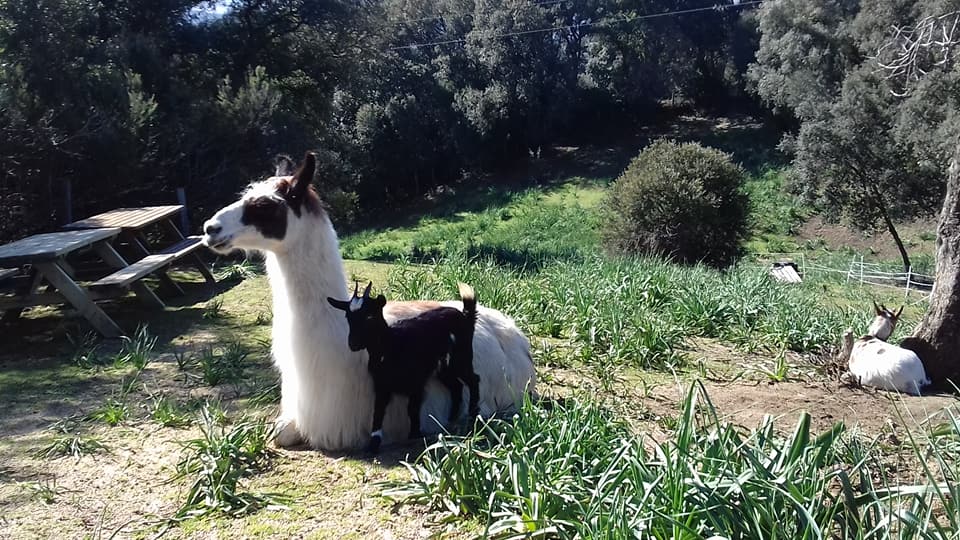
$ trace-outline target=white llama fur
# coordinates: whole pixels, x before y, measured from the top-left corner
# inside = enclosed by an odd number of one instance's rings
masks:
[[[205,235],[203,242],[221,252],[242,249],[264,251],[273,300],[272,354],[281,376],[281,400],[277,444],[287,447],[305,441],[314,448],[333,451],[359,448],[369,440],[373,403],[373,384],[366,367],[367,351],[351,352],[347,345],[348,325],[345,317],[326,302],[326,297],[343,298],[350,297],[335,231],[326,213],[302,212],[299,218],[288,207],[286,232],[282,241],[265,237],[255,227],[241,223],[244,201],[266,196],[282,200],[276,193],[276,184],[291,177],[273,177],[250,186],[240,200],[218,211],[205,225],[220,227],[215,236]],[[474,344],[474,368],[480,379],[480,413],[485,416],[517,406],[525,391],[534,392],[535,374],[527,339],[510,318],[494,309],[479,307]],[[428,384],[420,414],[423,432],[438,432],[441,427],[435,419],[446,419],[451,406],[449,392],[434,378]],[[399,396],[390,403],[384,422],[385,442],[405,439],[409,428],[405,399]],[[384,312],[389,322],[429,308],[416,303],[388,302]],[[461,301],[451,301],[442,303],[462,309]]]

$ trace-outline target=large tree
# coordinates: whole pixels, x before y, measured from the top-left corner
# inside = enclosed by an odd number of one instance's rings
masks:
[[[901,220],[934,214],[943,192],[945,169],[942,164],[950,153],[939,143],[937,129],[952,123],[941,121],[951,100],[949,88],[938,85],[939,95],[928,94],[925,102],[907,102],[893,94],[894,85],[878,71],[875,59],[891,24],[905,24],[914,19],[917,12],[940,0],[882,0],[865,4],[855,0],[781,0],[765,3],[761,10],[761,40],[756,63],[749,71],[762,100],[794,117],[800,126],[798,132],[784,142],[795,154],[792,186],[831,218],[842,219],[864,230],[887,229],[901,253],[905,272],[912,264],[894,223]],[[909,111],[924,110],[919,119]]]
[[[918,111],[932,111],[920,118],[937,121],[936,131],[943,139],[939,146],[953,148],[946,179],[946,188],[937,231],[936,278],[927,312],[912,336],[903,340],[901,346],[915,351],[924,363],[928,376],[936,383],[955,385],[960,382],[960,140],[954,123],[948,120],[955,115],[958,86],[957,67],[954,57],[960,38],[960,9],[925,16],[911,27],[897,29],[896,34],[879,55],[880,66],[886,69],[890,80],[898,86],[897,95],[902,97],[913,107],[911,116],[915,122]],[[931,98],[934,94],[946,99],[953,112],[943,112],[936,104],[922,103]],[[948,95],[939,94],[944,88],[949,90]],[[885,55],[884,50],[892,52]]]

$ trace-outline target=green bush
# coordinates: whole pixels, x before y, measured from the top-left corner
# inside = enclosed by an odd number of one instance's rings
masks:
[[[685,263],[701,262],[714,266],[727,266],[736,259],[747,228],[748,200],[741,192],[744,174],[742,168],[732,163],[728,154],[693,143],[680,144],[660,139],[642,151],[612,186],[606,200],[607,217],[603,232],[604,247],[613,254],[654,254]]]

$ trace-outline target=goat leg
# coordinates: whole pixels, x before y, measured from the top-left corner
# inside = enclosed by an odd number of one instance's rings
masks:
[[[470,393],[469,397],[468,412],[472,422],[479,414],[479,376],[471,371],[466,374],[466,383]]]
[[[421,436],[420,423],[420,412],[423,396],[423,391],[422,391],[412,393],[409,397],[408,406],[408,414],[410,421],[410,429],[408,438],[417,438]]]
[[[459,417],[462,400],[462,384],[456,376],[451,370],[444,370],[439,374],[439,378],[449,392],[451,397],[451,406],[448,421],[452,423],[456,421]]]
[[[382,442],[383,435],[382,428],[386,409],[390,401],[391,397],[391,393],[378,390],[375,398],[373,422],[371,437],[365,450],[370,453],[377,453]]]

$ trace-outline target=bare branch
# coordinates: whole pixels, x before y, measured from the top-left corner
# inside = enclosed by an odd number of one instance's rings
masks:
[[[953,59],[955,47],[960,43],[960,36],[957,31],[960,20],[960,11],[954,11],[942,15],[925,17],[912,27],[893,26],[893,36],[877,50],[876,59],[878,66],[887,72],[887,79],[899,83],[902,89],[893,91],[894,95],[903,96],[907,94],[912,83],[918,81],[932,69],[946,65]]]

